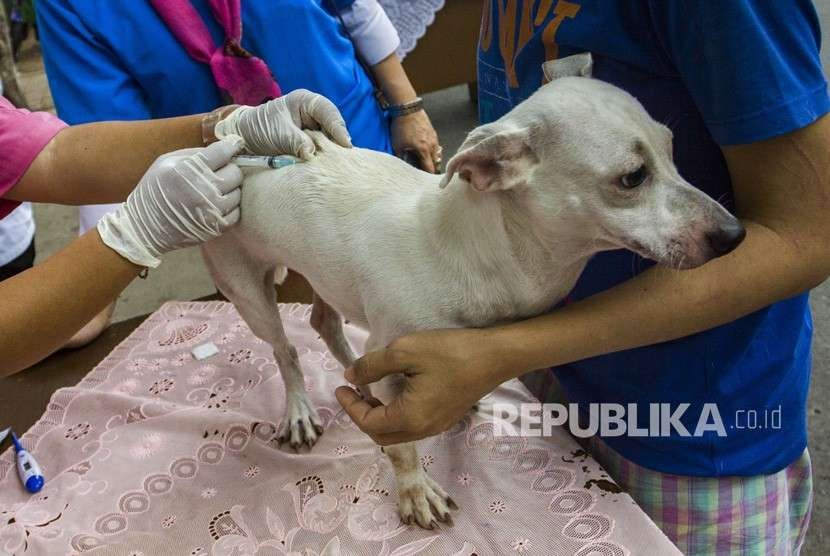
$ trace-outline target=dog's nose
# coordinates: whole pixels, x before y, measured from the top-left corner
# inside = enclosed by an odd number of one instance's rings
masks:
[[[739,221],[734,222],[721,227],[717,231],[707,233],[706,238],[710,247],[716,256],[722,256],[732,251],[742,242],[746,235],[746,231]]]

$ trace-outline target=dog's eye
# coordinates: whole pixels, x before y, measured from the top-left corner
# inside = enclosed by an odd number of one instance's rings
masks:
[[[620,183],[623,188],[632,189],[642,184],[648,176],[648,172],[645,165],[641,165],[637,170],[625,175],[620,178]]]

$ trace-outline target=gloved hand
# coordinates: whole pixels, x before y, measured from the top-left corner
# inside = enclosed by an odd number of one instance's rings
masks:
[[[204,148],[179,150],[159,157],[144,175],[137,186],[115,213],[108,214],[98,223],[97,228],[102,241],[125,258],[138,265],[156,268],[160,263],[159,256],[166,252],[204,242],[219,235],[239,220],[240,188],[243,177],[241,170],[229,161],[243,149],[243,140],[237,136],[231,136]]]
[[[325,97],[304,89],[298,89],[286,95],[256,107],[246,106],[239,107],[217,123],[214,130],[215,136],[220,139],[231,134],[240,135],[244,140],[247,148],[252,154],[263,155],[291,154],[308,161],[314,153],[315,147],[313,142],[301,129],[321,129],[335,142],[345,147],[351,147],[351,140],[344,121],[336,106]]]

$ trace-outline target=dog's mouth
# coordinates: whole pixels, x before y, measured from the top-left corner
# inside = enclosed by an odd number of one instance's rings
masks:
[[[629,250],[646,259],[654,261],[663,266],[679,270],[686,270],[695,268],[704,264],[733,250],[743,239],[745,233],[741,227],[727,232],[728,237],[723,237],[723,233],[719,230],[714,233],[709,232],[705,233],[698,240],[688,236],[666,239],[663,244],[653,247],[635,238],[626,238],[618,240],[619,247]]]
[[[702,254],[699,249],[690,249],[678,240],[670,240],[661,253],[639,241],[631,239],[626,242],[624,246],[627,250],[631,251],[644,258],[650,260],[667,267],[679,270],[684,270],[694,268],[703,264],[711,258]]]
[[[624,248],[635,253],[643,258],[663,263],[663,257],[658,256],[651,248],[649,248],[639,241],[631,239],[624,243]]]
[[[703,241],[693,241],[671,240],[659,253],[638,241],[632,241],[625,247],[645,258],[655,261],[664,266],[679,270],[686,270],[698,267],[712,260],[727,254],[736,248],[743,239],[745,233],[742,229],[736,236],[727,243],[714,245],[710,235],[706,235]]]

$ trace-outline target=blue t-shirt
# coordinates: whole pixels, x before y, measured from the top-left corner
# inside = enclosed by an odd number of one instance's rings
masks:
[[[167,117],[207,112],[224,103],[208,66],[190,57],[149,3],[142,1],[116,2],[109,0],[39,0],[36,4],[40,36],[49,83],[59,116],[70,124],[107,120],[133,120]],[[247,0],[242,3],[243,36],[242,46],[266,62],[284,93],[300,88],[306,88],[330,98],[341,110],[356,146],[391,152],[388,122],[378,103],[374,101],[372,82],[357,60],[354,48],[331,9],[348,7],[350,0]],[[219,46],[225,37],[205,0],[191,0]]]
[[[719,146],[748,143],[773,137],[808,125],[830,109],[819,57],[820,27],[811,1],[730,0],[726,2],[687,0],[523,0],[516,3],[490,0],[483,25],[478,59],[480,116],[483,122],[492,121],[529,96],[542,83],[541,62],[586,51],[594,54],[594,77],[622,87],[640,100],[653,118],[668,125],[674,133],[674,161],[686,180],[730,208],[734,207],[730,177]],[[637,404],[637,422],[640,429],[650,426],[650,403],[669,403],[672,411],[690,402],[680,421],[693,434],[702,414],[712,424],[715,416],[704,411],[704,404],[716,404],[726,437],[712,429],[698,437],[680,435],[674,427],[668,437],[619,436],[603,438],[612,448],[641,465],[664,472],[700,476],[752,475],[776,472],[795,460],[806,449],[806,400],[810,374],[811,318],[806,294],[774,304],[727,325],[673,341],[579,361],[554,370],[569,399],[584,411],[590,403]],[[591,260],[570,297],[578,301],[633,277],[653,264],[626,250],[602,253]]]

